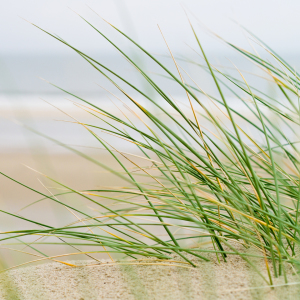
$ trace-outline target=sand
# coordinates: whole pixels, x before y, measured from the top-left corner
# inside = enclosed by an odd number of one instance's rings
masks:
[[[151,259],[140,262],[130,262],[112,263],[106,260],[101,260],[101,264],[95,265],[95,261],[70,261],[79,267],[70,267],[60,263],[51,262],[14,269],[0,274],[0,299],[7,299],[42,300],[46,299],[73,300],[122,299],[126,300],[137,299],[155,299],[159,300],[168,299],[174,300],[179,299],[243,299],[300,299],[300,285],[295,283],[300,282],[300,278],[288,268],[288,278],[289,286],[283,286],[285,280],[281,277],[273,281],[275,286],[272,290],[253,270],[245,261],[238,256],[230,256],[227,263],[223,262],[219,263],[214,255],[208,255],[210,262],[205,262],[195,258],[191,258],[198,268],[187,268],[184,264],[168,262],[159,263]],[[23,153],[2,153],[1,167],[4,172],[17,179],[40,190],[43,188],[32,171],[24,167],[22,163],[52,175],[56,178],[79,189],[112,184],[117,185],[122,183],[113,180],[111,175],[104,172],[94,165],[75,155],[65,154],[52,155],[46,167],[44,158]],[[40,197],[5,178],[0,179],[0,197],[2,208],[12,212],[16,211]],[[5,252],[1,250],[1,257],[8,267],[21,263],[28,259],[19,254],[15,256],[9,251]],[[36,218],[40,217],[40,206],[35,206],[22,212],[22,215]],[[257,259],[254,263],[267,278],[264,261]],[[51,215],[48,209],[47,216],[41,215],[42,219],[52,224],[55,220],[55,214]],[[55,247],[47,247],[47,255],[53,255],[57,254]],[[14,226],[19,226],[14,218],[13,223],[3,222],[10,229]],[[111,159],[97,153],[100,160],[111,163]],[[42,203],[43,207],[48,203]],[[38,163],[43,160],[43,164]]]
[[[72,267],[56,262],[48,263],[15,269],[0,274],[0,299],[37,299],[41,300],[46,299],[94,300],[99,299],[122,299],[126,300],[143,299],[227,299],[288,299],[292,300],[300,298],[300,285],[293,283],[300,282],[298,276],[292,274],[291,269],[288,269],[289,286],[284,286],[284,281],[282,277],[275,279],[273,289],[267,286],[246,262],[238,256],[230,256],[227,263],[223,262],[219,263],[214,255],[210,255],[211,261],[207,262],[192,258],[193,262],[197,264],[198,268],[187,268],[177,262],[159,262],[153,259],[138,261],[123,261],[115,263],[103,259],[100,264],[94,261],[68,261],[77,265],[79,267]],[[257,259],[256,265],[266,276],[263,261]],[[174,260],[179,260],[175,256]]]
[[[211,263],[192,258],[193,262],[197,264],[198,268],[187,268],[175,266],[158,265],[145,265],[145,263],[157,263],[152,260],[144,261],[134,265],[114,264],[105,260],[101,260],[101,264],[95,265],[95,261],[74,261],[70,262],[81,266],[77,267],[70,267],[63,264],[52,262],[14,269],[0,274],[0,299],[22,299],[26,300],[61,299],[79,300],[114,299],[156,299],[160,300],[165,299],[223,299],[227,300],[232,299],[300,299],[300,285],[292,283],[300,282],[298,275],[292,275],[292,270],[288,269],[288,282],[292,285],[282,286],[284,282],[282,277],[274,280],[274,285],[280,285],[271,290],[265,283],[244,260],[237,256],[230,256],[227,263],[219,263],[214,255],[210,255]],[[96,166],[77,156],[70,154],[62,154],[52,155],[47,162],[49,166],[45,166],[44,157],[33,156],[25,153],[2,153],[2,171],[23,182],[40,190],[42,189],[36,175],[22,165],[23,163],[58,178],[64,182],[80,189],[113,184],[118,185],[111,175],[104,172]],[[5,178],[0,179],[0,196],[2,208],[12,212],[16,211],[40,197]],[[16,256],[10,251],[1,250],[1,257],[8,267],[21,263],[28,259],[20,254]],[[36,218],[40,217],[50,223],[55,223],[55,218],[47,210],[47,216],[41,215],[41,206],[35,206],[22,212],[22,215]],[[266,277],[265,263],[261,260],[253,261]],[[47,255],[55,255],[59,249],[47,246]],[[13,223],[3,222],[9,229],[19,225],[14,218]],[[107,156],[99,156],[100,160],[112,163]],[[44,161],[41,166],[38,161]],[[48,203],[42,203],[43,207]]]

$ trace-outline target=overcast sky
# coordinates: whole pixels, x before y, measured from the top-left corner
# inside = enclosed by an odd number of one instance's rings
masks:
[[[70,8],[81,14],[102,30],[112,36],[115,40],[119,39],[99,17],[87,7],[89,6],[99,13],[104,18],[128,32],[151,51],[159,51],[165,47],[157,26],[159,24],[172,49],[179,50],[189,44],[194,43],[183,9],[185,7],[207,49],[212,50],[217,50],[218,46],[205,30],[203,25],[199,25],[196,17],[206,26],[228,40],[238,43],[242,43],[243,35],[242,30],[231,20],[235,20],[252,31],[278,51],[296,54],[300,49],[299,35],[300,21],[300,0],[294,0],[157,0],[1,0],[0,21],[1,19],[0,34],[1,45],[0,50],[1,54],[12,53],[36,53],[45,54],[49,53],[62,54],[68,53],[68,49],[20,18],[20,16],[40,26],[89,51],[100,50],[105,52],[112,48],[102,41]]]

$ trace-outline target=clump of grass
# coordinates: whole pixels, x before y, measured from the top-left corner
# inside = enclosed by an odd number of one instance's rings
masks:
[[[258,250],[265,261],[271,284],[272,280],[269,264],[273,267],[275,277],[286,273],[284,267],[287,262],[298,266],[297,250],[299,243],[299,202],[300,198],[298,134],[299,118],[299,74],[283,59],[260,40],[256,39],[272,59],[274,63],[229,43],[226,43],[261,69],[282,94],[276,100],[249,84],[237,68],[239,76],[233,76],[211,65],[191,23],[191,28],[196,44],[206,64],[198,66],[206,71],[216,87],[217,95],[207,94],[180,66],[167,45],[177,73],[172,72],[154,56],[119,29],[110,25],[162,69],[163,75],[167,77],[185,93],[187,101],[185,105],[179,103],[166,93],[159,83],[159,78],[155,80],[102,32],[84,19],[87,24],[123,55],[147,82],[156,95],[152,97],[122,76],[58,37],[43,31],[70,48],[113,84],[122,94],[121,102],[131,103],[122,117],[69,92],[56,87],[84,103],[77,105],[95,117],[96,124],[88,124],[73,120],[84,127],[117,162],[121,168],[120,172],[61,142],[52,140],[115,174],[128,183],[127,187],[80,191],[49,178],[66,190],[63,194],[75,194],[99,207],[96,213],[78,208],[59,201],[59,195],[47,195],[35,190],[39,194],[66,207],[78,218],[75,222],[60,228],[50,226],[25,219],[36,227],[31,230],[20,230],[7,233],[0,241],[31,235],[53,236],[77,249],[78,245],[88,245],[94,250],[84,254],[97,253],[122,254],[135,259],[141,256],[168,259],[173,252],[193,266],[187,254],[207,260],[204,253],[213,252],[224,261],[228,255],[239,255],[251,264],[248,248],[252,247]],[[135,145],[138,154],[130,155],[109,144],[102,136],[96,133],[100,130]],[[243,103],[243,112],[235,108],[235,103]],[[228,101],[228,90],[235,99],[234,104]],[[209,240],[214,248],[206,248],[205,243]],[[137,100],[136,95],[146,101],[147,105]],[[241,243],[243,251],[235,243]]]

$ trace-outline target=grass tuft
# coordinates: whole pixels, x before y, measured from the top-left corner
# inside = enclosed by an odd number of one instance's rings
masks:
[[[35,235],[43,237],[56,237],[60,243],[66,243],[76,249],[81,245],[89,245],[93,250],[85,253],[109,253],[112,257],[117,253],[136,259],[150,256],[165,260],[176,254],[188,263],[195,266],[188,258],[187,253],[208,261],[204,253],[213,252],[225,262],[228,255],[238,255],[251,264],[249,248],[255,249],[260,257],[264,259],[269,275],[268,283],[272,284],[271,264],[275,277],[285,274],[285,266],[288,262],[298,269],[300,265],[297,254],[299,242],[299,204],[300,198],[298,133],[299,119],[299,95],[300,75],[283,59],[256,37],[251,35],[264,49],[272,61],[227,42],[227,44],[257,66],[280,93],[276,100],[249,84],[240,70],[233,75],[211,64],[206,55],[196,31],[190,23],[195,42],[204,60],[204,65],[188,59],[186,63],[191,63],[206,71],[216,88],[217,94],[208,94],[183,70],[167,44],[169,52],[177,73],[173,73],[153,55],[115,26],[108,24],[134,45],[143,54],[160,68],[163,76],[168,78],[185,93],[186,99],[184,103],[174,100],[160,85],[159,78],[154,79],[101,31],[82,17],[85,23],[115,48],[135,68],[151,89],[151,97],[127,79],[58,37],[34,25],[78,54],[117,88],[121,95],[120,103],[127,105],[120,117],[118,113],[107,111],[101,107],[54,85],[79,101],[78,106],[94,117],[96,124],[85,124],[73,118],[73,121],[86,129],[120,166],[120,170],[113,169],[78,150],[52,138],[48,138],[113,173],[128,184],[124,188],[105,188],[81,191],[43,175],[65,190],[55,195],[47,195],[36,190],[45,199],[49,199],[65,207],[76,217],[74,222],[60,228],[54,227],[2,211],[16,218],[20,218],[32,224],[33,229],[20,230],[1,233],[1,241]],[[83,201],[92,203],[97,209],[92,211],[63,203],[59,198],[63,193],[81,197]],[[118,137],[122,143],[130,143],[137,149],[132,155],[121,151],[103,138],[99,131]],[[242,104],[243,112],[236,108],[236,104]],[[29,244],[35,248],[38,242]],[[23,184],[1,173],[19,184]],[[258,76],[257,80],[266,80]],[[208,241],[212,247],[207,247]]]

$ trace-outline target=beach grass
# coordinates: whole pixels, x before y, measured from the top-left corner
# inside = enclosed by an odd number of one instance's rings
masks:
[[[299,95],[300,75],[282,58],[255,36],[248,32],[265,52],[268,58],[223,41],[229,46],[254,64],[265,76],[259,80],[269,80],[279,93],[277,97],[272,97],[248,83],[245,73],[236,68],[235,76],[210,63],[196,30],[190,21],[191,29],[199,55],[199,62],[175,57],[164,38],[175,71],[164,65],[154,56],[119,29],[105,21],[123,37],[129,41],[144,55],[160,68],[162,76],[154,77],[137,63],[99,29],[81,17],[91,30],[95,30],[124,57],[124,63],[129,63],[147,83],[151,93],[146,92],[101,62],[82,52],[61,38],[35,26],[74,51],[103,76],[119,91],[119,96],[113,94],[118,104],[115,111],[109,111],[56,85],[51,84],[73,98],[74,104],[94,117],[94,123],[88,124],[71,117],[75,127],[82,126],[119,165],[119,169],[113,168],[74,147],[40,133],[36,133],[47,138],[112,173],[126,183],[125,187],[96,188],[92,190],[78,190],[44,174],[40,174],[59,186],[61,191],[47,194],[33,189],[1,172],[1,174],[41,196],[41,200],[48,199],[66,208],[76,221],[61,227],[52,226],[5,211],[0,211],[30,223],[33,229],[23,229],[0,233],[0,242],[17,241],[35,250],[37,261],[50,260],[61,261],[62,257],[78,254],[84,254],[91,257],[96,253],[107,253],[112,260],[124,255],[131,259],[143,257],[153,257],[160,261],[168,260],[175,254],[192,267],[197,266],[189,259],[191,255],[207,261],[206,253],[215,253],[219,261],[225,261],[229,255],[238,255],[254,268],[266,283],[273,285],[273,277],[286,276],[286,267],[289,263],[296,271],[300,266],[298,257],[299,239],[299,204],[300,198],[298,130],[300,117]],[[206,72],[215,86],[216,93],[210,94],[179,65],[182,60],[197,66]],[[38,249],[39,244],[47,243],[47,238],[57,239],[49,244],[66,244],[73,248],[74,252],[55,257],[49,257]],[[160,84],[161,77],[166,77],[185,94],[185,103],[177,102]],[[120,139],[118,143],[128,143],[136,147],[135,153],[125,153],[105,139],[106,133]],[[81,198],[86,207],[64,202],[60,197],[65,194]],[[266,278],[252,261],[252,257],[263,258],[268,274]],[[23,239],[29,236],[35,237],[34,241],[29,243]],[[81,251],[80,246],[89,246],[89,251]],[[247,249],[255,249],[255,254]],[[234,98],[234,102],[227,100]]]

